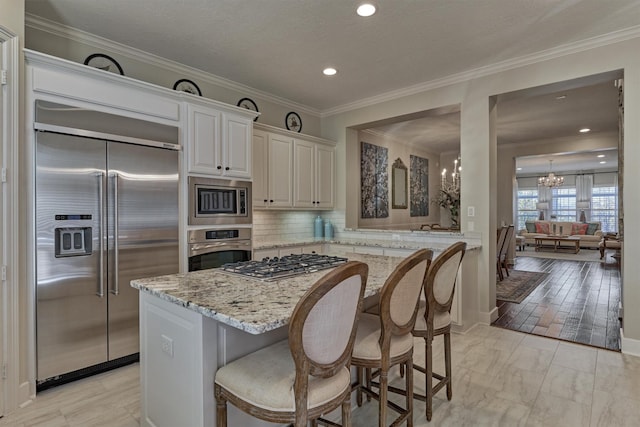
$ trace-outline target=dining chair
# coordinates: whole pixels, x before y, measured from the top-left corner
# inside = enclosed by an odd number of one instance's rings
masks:
[[[427,272],[424,288],[424,297],[420,300],[417,319],[413,331],[413,336],[425,338],[425,367],[414,364],[413,368],[425,374],[425,395],[414,393],[414,398],[426,401],[426,417],[429,422],[432,417],[432,403],[433,395],[446,386],[448,400],[452,399],[451,350],[451,307],[455,289],[455,285],[460,266],[466,250],[466,242],[455,242],[433,260]],[[444,335],[445,376],[433,372],[432,340],[439,335]],[[433,382],[434,377],[437,381],[434,386]]]
[[[413,341],[412,331],[415,325],[421,292],[433,254],[431,250],[421,249],[403,260],[387,278],[381,291],[376,313],[363,313],[358,322],[355,344],[353,349],[352,364],[356,369],[357,379],[353,387],[357,394],[356,399],[359,407],[363,402],[363,393],[378,400],[379,413],[378,426],[386,426],[387,406],[399,413],[398,418],[393,422],[394,426],[406,421],[408,427],[413,426],[413,377],[412,373]],[[405,409],[388,400],[388,373],[391,367],[397,365],[405,366],[408,373],[405,383],[406,397]],[[376,370],[377,384],[371,381],[371,370]]]
[[[499,254],[498,261],[498,268],[500,269],[500,273],[502,276],[502,269],[504,269],[508,278],[509,275],[508,264],[507,260],[508,250],[513,240],[514,230],[514,226],[510,224],[507,228],[506,236]]]
[[[279,342],[238,359],[218,369],[215,377],[214,388],[216,403],[216,426],[227,427],[227,401],[256,418],[275,423],[291,423],[296,427],[305,427],[310,420],[314,426],[321,415],[341,407],[343,426],[350,426],[350,407],[351,385],[350,364],[368,273],[368,266],[364,263],[352,261],[334,269],[316,282],[304,295],[297,304],[291,317],[288,339]]]
[[[496,272],[500,281],[504,280],[504,276],[502,270],[501,259],[502,253],[502,249],[506,240],[508,229],[508,227],[504,226],[498,230],[497,244],[496,247]]]

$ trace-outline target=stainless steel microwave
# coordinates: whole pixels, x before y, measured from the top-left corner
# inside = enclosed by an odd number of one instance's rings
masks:
[[[194,177],[189,177],[189,225],[252,224],[251,199],[251,181],[242,181]]]

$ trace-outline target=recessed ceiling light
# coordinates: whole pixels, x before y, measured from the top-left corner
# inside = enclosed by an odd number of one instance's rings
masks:
[[[590,129],[588,128],[583,128],[578,131],[581,133],[586,133],[590,131]]]
[[[338,71],[334,68],[330,67],[323,69],[323,74],[328,76],[332,76],[336,74],[337,72]]]
[[[606,164],[608,162],[604,161],[601,161],[598,163],[602,164]]]
[[[606,156],[604,154],[600,154],[596,156],[599,158],[603,158]]]
[[[366,17],[372,16],[376,12],[376,8],[373,4],[367,3],[365,3],[357,7],[357,13],[359,16]]]
[[[555,99],[558,100],[562,100],[567,98],[567,96],[565,95],[559,95],[558,97],[557,95]]]

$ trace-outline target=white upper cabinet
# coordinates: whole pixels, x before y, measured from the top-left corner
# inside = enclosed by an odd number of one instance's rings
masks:
[[[335,202],[335,143],[310,136],[303,135],[262,124],[254,125],[253,138],[253,208],[320,209],[333,209]]]
[[[220,150],[221,145],[220,140],[220,119],[221,113],[215,110],[195,105],[187,105],[187,110],[188,122],[187,127],[189,172],[195,172],[199,173],[221,175],[221,168],[222,162]]]
[[[335,147],[305,140],[296,139],[294,143],[294,208],[329,209],[334,207]]]
[[[188,145],[188,172],[222,177],[252,179],[252,147],[251,142],[252,126],[251,119],[206,106],[189,103],[187,107],[187,125],[186,130]]]
[[[293,139],[276,134],[254,130],[254,150],[253,155],[255,172],[252,189],[253,193],[253,208],[292,208],[293,182]]]
[[[222,149],[225,174],[230,176],[250,179],[252,176],[252,147],[251,143],[252,127],[252,121],[245,118],[233,115],[228,113],[223,113],[223,139]]]
[[[335,204],[335,177],[336,173],[335,160],[335,146],[332,145],[316,144],[315,151],[315,168],[316,172],[315,177],[316,208],[327,209],[332,209]]]
[[[296,139],[294,143],[294,207],[315,208],[316,204],[315,177],[315,144],[307,141]]]
[[[267,207],[269,199],[269,189],[268,185],[269,181],[268,175],[269,171],[268,142],[268,133],[255,129],[253,130],[253,164],[252,205],[254,208],[261,207]]]

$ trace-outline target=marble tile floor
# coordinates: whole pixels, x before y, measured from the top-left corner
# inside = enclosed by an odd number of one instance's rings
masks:
[[[564,427],[579,426],[608,427],[637,426],[640,419],[640,358],[606,350],[484,325],[477,325],[465,334],[452,334],[453,369],[453,399],[449,403],[443,390],[434,398],[434,414],[431,422],[426,421],[423,402],[415,401],[414,425],[418,427],[435,426],[535,426]],[[90,426],[131,427],[139,425],[139,395],[138,378],[139,366],[136,364],[42,392],[33,403],[1,419],[0,426],[24,427],[31,426],[47,427]],[[353,427],[370,427],[377,424],[377,402],[373,401],[353,410]],[[438,337],[434,343],[434,366],[443,367],[442,338]],[[424,341],[416,340],[415,361],[419,363],[424,360]],[[415,374],[415,389],[424,392],[424,376]],[[392,382],[402,384],[395,369]]]

